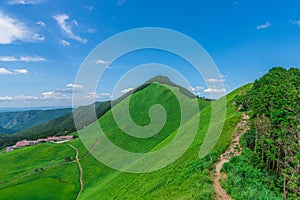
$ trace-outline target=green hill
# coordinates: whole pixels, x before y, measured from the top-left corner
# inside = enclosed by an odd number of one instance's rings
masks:
[[[236,110],[234,102],[237,95],[249,89],[252,85],[247,85],[227,95],[227,113],[223,131],[216,145],[211,153],[202,159],[199,158],[200,147],[203,142],[210,121],[211,111],[210,102],[199,99],[200,121],[196,121],[199,125],[195,139],[186,152],[175,162],[160,170],[149,173],[135,174],[117,171],[110,168],[97,161],[85,148],[78,138],[69,143],[57,144],[41,144],[31,147],[24,148],[0,155],[0,199],[75,199],[80,188],[79,181],[79,173],[76,163],[70,161],[75,159],[75,151],[67,144],[71,144],[78,148],[80,161],[83,171],[84,187],[79,199],[163,199],[167,197],[171,199],[211,199],[213,195],[212,175],[213,164],[217,159],[217,155],[226,149],[230,141],[230,137],[235,125],[240,118],[240,114]],[[96,124],[100,123],[111,141],[120,147],[129,151],[138,152],[146,152],[159,149],[167,145],[177,132],[180,116],[179,105],[173,93],[164,85],[156,83],[151,83],[141,89],[130,94],[130,114],[137,124],[144,125],[150,122],[148,111],[150,106],[158,103],[164,106],[168,114],[165,125],[161,131],[150,139],[135,138],[123,133],[114,122],[111,110],[106,113],[96,122],[84,129],[85,134],[93,133]],[[178,87],[173,87],[174,92],[183,99],[186,104],[193,99],[182,93]],[[198,112],[196,109],[184,125],[187,131],[193,123]],[[113,109],[117,109],[127,102],[128,97],[123,97],[122,101]],[[221,109],[221,100],[212,102],[215,109]],[[91,137],[91,144],[97,144],[96,140]],[[218,122],[214,122],[211,126],[219,126]]]
[[[48,122],[54,119],[70,113],[73,110],[70,108],[65,108],[67,109],[63,109],[41,110],[32,110],[28,111],[10,112],[6,112],[0,113],[0,125],[3,129],[0,130],[0,133],[5,134],[9,134],[16,133],[23,130],[27,129],[36,125],[43,124]]]
[[[146,82],[142,85],[127,93],[122,96],[114,101],[99,102],[86,106],[82,106],[74,110],[73,113],[69,113],[60,117],[54,119],[46,123],[40,124],[19,132],[19,133],[10,136],[8,135],[0,135],[0,146],[7,146],[15,144],[17,140],[18,141],[24,139],[35,139],[55,135],[63,135],[71,133],[77,131],[74,122],[73,115],[78,116],[77,125],[79,130],[86,126],[90,124],[96,120],[91,113],[94,109],[96,112],[97,118],[99,118],[109,110],[112,108],[110,107],[116,105],[120,102],[133,93],[139,92],[151,84],[151,83],[156,82],[163,84],[169,85],[179,89],[180,93],[192,98],[196,98],[196,96],[186,89],[170,81],[167,77],[161,76],[156,76]],[[203,99],[199,99],[199,107],[202,108],[209,104],[209,100]]]

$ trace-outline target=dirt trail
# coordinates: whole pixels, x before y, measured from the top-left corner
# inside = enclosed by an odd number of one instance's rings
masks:
[[[99,144],[100,140],[98,140],[87,153],[86,155],[79,159],[80,160],[85,158],[89,156],[94,150],[97,146]]]
[[[68,145],[76,151],[76,161],[79,169],[80,175],[79,180],[80,178],[80,190],[77,195],[76,200],[79,199],[81,193],[83,189],[84,184],[83,181],[83,170],[80,163],[79,158],[79,153],[77,148],[70,144]]]
[[[216,195],[216,200],[232,200],[232,199],[226,192],[222,187],[220,183],[220,179],[225,179],[227,174],[223,174],[220,172],[224,164],[225,163],[229,161],[231,157],[235,156],[240,155],[242,151],[242,147],[241,147],[239,142],[240,140],[240,136],[244,134],[248,129],[247,120],[249,116],[243,113],[242,115],[242,119],[236,126],[234,132],[234,137],[232,140],[230,145],[224,153],[220,155],[219,161],[216,166],[216,172],[214,178],[214,188]]]

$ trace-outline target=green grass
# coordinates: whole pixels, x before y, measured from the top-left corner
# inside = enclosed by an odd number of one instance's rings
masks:
[[[70,142],[79,149],[84,181],[84,189],[80,199],[207,199],[214,199],[212,176],[215,163],[219,154],[226,149],[229,144],[231,135],[237,122],[240,118],[240,114],[236,111],[234,100],[237,95],[251,86],[247,85],[227,95],[227,109],[225,124],[221,135],[211,153],[203,158],[199,159],[199,152],[210,122],[211,108],[210,103],[199,99],[199,105],[201,109],[199,126],[195,139],[185,153],[173,163],[162,169],[149,173],[135,174],[122,172],[112,169],[97,161],[91,154],[85,158],[87,151],[79,139]],[[0,199],[8,199],[10,194],[16,199],[74,199],[79,189],[79,173],[76,163],[66,163],[66,157],[75,158],[75,151],[69,147],[67,143],[62,144],[42,144],[17,150],[9,153],[0,154]],[[163,148],[176,135],[180,119],[179,105],[174,95],[163,86],[157,84],[153,84],[134,94],[130,103],[130,113],[133,119],[139,124],[144,125],[150,122],[148,111],[151,105],[158,103],[162,104],[168,113],[166,124],[158,134],[148,139],[137,139],[124,133],[113,120],[111,110],[102,116],[99,121],[111,141],[120,147],[132,152],[145,152]],[[187,131],[192,126],[197,118],[190,116],[189,120],[185,122],[184,126]],[[93,124],[85,129],[86,134],[91,134],[97,124]],[[95,143],[97,138],[90,137],[90,147]],[[218,110],[221,105],[218,101],[214,101],[214,105]],[[189,103],[189,98],[181,96],[185,104]],[[218,122],[213,122],[212,126],[219,126]],[[39,173],[34,170],[44,168]],[[178,89],[174,89],[181,95]],[[195,111],[189,111],[194,115]],[[118,105],[122,107],[122,102]]]
[[[175,162],[165,168],[154,172],[142,174],[138,174],[122,173],[111,169],[99,163],[88,160],[83,160],[82,164],[85,169],[88,168],[85,173],[86,180],[89,180],[89,186],[85,188],[81,199],[97,198],[96,199],[148,199],[164,199],[167,197],[171,199],[212,199],[214,194],[212,180],[213,162],[216,161],[218,154],[226,149],[229,144],[231,135],[237,122],[240,118],[240,113],[236,112],[236,108],[233,104],[236,95],[245,89],[245,87],[227,96],[228,107],[224,129],[218,141],[211,154],[202,159],[199,159],[199,151],[207,130],[210,119],[211,110],[210,106],[204,108],[201,112],[199,128],[198,132],[190,148]],[[131,150],[140,150],[137,148],[142,148],[146,146],[144,144],[137,147],[130,146]],[[171,133],[163,140],[158,139],[160,143],[168,141],[168,137],[172,137]],[[132,144],[136,141],[132,142],[123,138],[127,142],[121,141],[124,145]],[[157,146],[150,145],[146,147],[155,149]],[[215,107],[221,106],[216,100]],[[194,123],[186,123],[186,127]],[[100,121],[105,119],[105,115]],[[94,160],[93,157],[88,159]],[[216,121],[214,125],[218,125]],[[172,132],[176,133],[176,129]],[[93,167],[90,163],[94,163]]]
[[[69,147],[66,143],[57,145],[58,144],[47,143],[15,150],[9,153],[2,154],[0,157],[0,199],[68,199],[71,197],[75,197],[79,187],[78,178],[78,172],[76,163],[67,163],[65,160],[66,156],[75,157],[75,151]]]

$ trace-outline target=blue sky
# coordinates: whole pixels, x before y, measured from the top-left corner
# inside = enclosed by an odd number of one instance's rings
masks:
[[[138,0],[31,0],[2,0],[0,6],[0,107],[53,106],[60,106],[71,105],[71,95],[73,88],[80,89],[83,85],[74,85],[75,78],[81,64],[87,56],[99,43],[116,34],[129,29],[144,27],[160,27],[172,29],[187,35],[201,44],[210,55],[220,70],[227,92],[258,78],[273,66],[296,67],[300,65],[300,1],[282,1],[278,0],[260,1],[219,0],[169,1],[154,0],[150,1]],[[201,96],[207,96],[208,86],[202,81],[198,81],[198,77],[194,77],[189,64],[166,53],[161,53],[154,50],[146,50],[129,54],[112,63],[101,81],[101,85],[94,95],[100,100],[110,99],[113,87],[118,78],[136,65],[155,61],[165,63],[172,66],[189,77],[193,91]],[[124,91],[137,85],[131,84]]]

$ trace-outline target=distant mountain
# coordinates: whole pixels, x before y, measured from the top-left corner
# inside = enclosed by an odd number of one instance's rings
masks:
[[[77,108],[72,112],[52,120],[47,123],[38,125],[25,130],[18,133],[16,136],[23,138],[35,139],[41,137],[45,137],[51,135],[63,135],[77,131],[74,122],[73,115],[79,115],[81,116],[80,120],[77,125],[80,129],[81,129],[95,121],[94,117],[90,114],[93,110],[97,110],[96,111],[97,118],[99,118],[111,108],[111,104],[110,100],[105,102],[97,102],[93,104],[86,106],[82,106]]]
[[[33,127],[33,126],[41,124],[46,123],[54,119],[70,113],[73,110],[70,108],[67,108],[63,109],[41,110],[17,111],[19,112],[6,112],[0,113],[0,126],[3,128],[0,128],[0,133],[3,134],[9,134],[16,133],[23,130]]]
[[[90,114],[94,109],[96,110],[97,118],[99,118],[112,108],[111,107],[116,105],[132,94],[143,90],[153,83],[165,84],[173,87],[178,88],[179,92],[184,95],[190,98],[196,98],[196,96],[188,90],[170,81],[168,77],[162,76],[156,76],[143,84],[125,94],[117,99],[113,101],[97,102],[91,105],[86,106],[82,106],[74,110],[74,115],[81,115],[80,120],[77,125],[79,129],[81,129],[95,121],[94,117]],[[72,112],[65,115],[52,120],[47,123],[37,125],[27,129],[19,132],[19,133],[9,137],[2,135],[0,135],[0,147],[9,145],[13,144],[17,141],[23,139],[34,139],[42,137],[46,137],[50,135],[65,135],[69,133],[75,132],[76,130]],[[199,99],[199,108],[201,109],[205,107],[209,104],[209,100]]]
[[[71,108],[71,106],[41,106],[37,107],[10,107],[0,108],[0,113],[7,112],[17,112],[22,111],[39,110],[49,110],[60,109]]]
[[[12,130],[6,129],[1,126],[0,127],[0,133],[3,134],[11,134],[15,132],[15,130]]]

